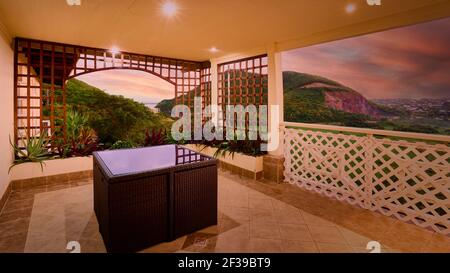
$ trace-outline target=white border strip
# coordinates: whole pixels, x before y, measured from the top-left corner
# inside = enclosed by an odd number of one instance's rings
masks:
[[[450,142],[450,136],[442,135],[429,134],[394,131],[374,129],[361,128],[353,127],[348,127],[328,125],[317,124],[301,123],[287,122],[283,122],[282,125],[286,127],[298,127],[311,129],[326,130],[336,131],[343,132],[360,133],[370,135],[376,135],[396,137],[416,139],[428,140],[444,142]]]

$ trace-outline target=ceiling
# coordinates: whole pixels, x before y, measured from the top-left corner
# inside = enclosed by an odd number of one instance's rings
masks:
[[[82,0],[82,6],[68,6],[65,0],[0,0],[0,19],[12,37],[21,37],[103,48],[117,47],[124,51],[202,61],[226,55],[230,55],[275,43],[281,49],[289,49],[327,40],[339,39],[345,37],[443,17],[450,16],[450,0],[382,0],[382,6],[369,6],[365,0],[173,0],[179,8],[178,14],[171,18],[165,17],[161,11],[162,0]],[[351,14],[346,13],[345,8],[351,2],[357,9]],[[217,47],[220,51],[213,53],[208,51],[212,47]]]

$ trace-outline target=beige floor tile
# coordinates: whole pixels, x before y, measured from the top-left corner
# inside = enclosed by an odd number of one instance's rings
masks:
[[[337,227],[323,226],[308,226],[309,229],[312,237],[315,242],[326,243],[342,244],[346,244],[347,243]]]
[[[447,236],[439,234],[434,234],[427,244],[425,244],[422,250],[422,252],[429,253],[450,253],[450,236]]]
[[[258,198],[250,197],[249,200],[249,208],[254,209],[258,209],[273,210],[272,202],[270,198]]]
[[[181,250],[196,253],[209,253],[214,252],[217,240],[217,235],[198,232],[195,232],[195,233],[188,235],[184,242],[183,246],[182,246]]]
[[[22,253],[24,250],[27,236],[27,232],[19,232],[21,233],[16,233],[12,235],[0,237],[0,253]]]
[[[279,224],[280,230],[281,238],[285,240],[294,240],[308,242],[312,242],[313,240],[307,226],[305,225]]]
[[[227,206],[231,206],[235,207],[248,208],[249,206],[249,199],[245,197],[234,196],[230,196],[228,200],[221,201]]]
[[[255,208],[251,208],[249,209],[250,215],[250,221],[255,222],[260,222],[273,223],[277,223],[277,220],[274,214],[273,210],[263,209]]]
[[[290,209],[292,210],[274,210],[274,215],[276,219],[277,223],[284,224],[305,224],[303,217],[299,211],[295,209]]]
[[[386,246],[390,249],[398,250],[402,252],[409,253],[415,253],[420,252],[429,245],[429,242],[433,239],[434,232],[418,227],[414,225],[401,222],[397,225],[388,232],[379,240],[381,244]]]
[[[322,218],[314,215],[307,212],[301,211],[301,213],[305,222],[307,225],[326,226],[336,226],[336,224],[332,222]]]
[[[450,238],[392,218],[337,202],[291,185],[255,181],[227,173],[219,172],[219,204],[218,225],[206,228],[201,231],[213,243],[205,249],[189,244],[183,249],[186,237],[145,250],[144,252],[273,252],[351,252],[367,253],[366,245],[370,241],[379,241],[382,245],[382,252],[392,253],[403,252],[435,252],[450,253]],[[82,252],[105,252],[103,242],[98,230],[98,224],[93,213],[92,202],[92,179],[83,179],[60,185],[42,186],[12,192],[4,211],[0,216],[0,252],[21,252],[25,250],[37,252],[57,251],[66,253],[65,244],[67,240],[79,239],[82,243]]]
[[[370,250],[365,249],[367,248],[361,247],[357,247],[351,246],[352,252],[355,253],[365,253],[370,254]]]
[[[250,216],[249,209],[247,208],[227,206],[224,206],[220,209],[222,213],[231,219],[237,222],[241,222],[245,221],[245,222],[250,220]]]
[[[215,225],[208,227],[198,231],[198,232],[210,234],[217,234],[221,233],[219,231],[219,227],[218,225]]]
[[[291,240],[283,240],[282,243],[283,248],[283,252],[288,253],[318,253],[319,251],[315,242],[307,242]]]
[[[80,241],[81,247],[81,253],[105,253],[107,252],[105,247],[103,241],[95,240],[83,240],[85,241]]]
[[[220,253],[251,252],[249,232],[249,225],[242,225],[226,232],[218,235],[217,238],[215,249],[214,251]]]
[[[176,240],[169,242],[162,243],[140,251],[142,253],[173,253],[178,251],[181,250],[184,244],[187,237],[188,236],[184,236],[182,237],[176,239]]]
[[[251,252],[260,253],[281,253],[283,249],[282,246],[282,241],[280,240],[272,239],[252,238],[250,240],[250,246]]]
[[[365,248],[370,241],[375,241],[367,237],[352,231],[352,230],[342,227],[338,227],[341,233],[349,245],[353,247],[362,248],[366,249]]]
[[[355,251],[351,248],[346,244],[340,244],[322,243],[317,243],[318,248],[321,254],[322,253],[352,253]]]
[[[277,224],[261,222],[251,222],[250,225],[250,237],[253,238],[257,238],[276,239],[281,239],[279,228]]]
[[[274,199],[272,199],[272,203],[273,207],[275,210],[292,211],[296,211],[299,210],[295,207],[287,203],[280,200]]]

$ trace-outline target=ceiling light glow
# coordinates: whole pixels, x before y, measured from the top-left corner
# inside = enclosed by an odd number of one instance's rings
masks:
[[[111,48],[110,51],[111,53],[115,55],[120,53],[120,51],[118,47],[115,46]]]
[[[81,4],[81,0],[66,0],[66,3],[70,6],[80,6]]]
[[[353,13],[356,9],[356,5],[352,3],[351,3],[347,5],[345,9],[348,14],[349,14]]]
[[[216,47],[212,47],[208,50],[213,53],[217,53],[219,51]]]
[[[168,2],[163,3],[161,9],[163,14],[169,17],[172,17],[178,13],[178,9],[179,9],[176,3],[171,1],[166,1]]]

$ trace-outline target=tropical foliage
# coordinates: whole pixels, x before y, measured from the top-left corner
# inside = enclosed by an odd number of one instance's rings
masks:
[[[151,129],[153,130],[148,129],[146,130],[146,134],[144,142],[144,146],[155,146],[167,144],[168,142],[166,130],[165,130],[162,128],[158,129]]]
[[[66,89],[67,91],[67,103],[70,108],[87,117],[86,124],[96,132],[100,143],[104,144],[108,147],[119,140],[129,140],[135,143],[142,143],[145,137],[146,128],[170,128],[173,120],[162,114],[154,113],[143,104],[121,96],[110,95],[103,91],[78,80],[73,79],[68,81]]]
[[[15,144],[10,140],[10,144],[13,148],[16,155],[16,158],[11,166],[9,167],[9,173],[13,167],[20,164],[30,162],[38,163],[41,165],[41,169],[43,169],[44,160],[48,159],[51,155],[49,152],[49,148],[50,142],[45,132],[36,137],[31,137],[19,138],[20,145]]]
[[[137,146],[134,142],[133,142],[129,140],[118,140],[108,149],[112,150],[127,149],[138,147]]]

